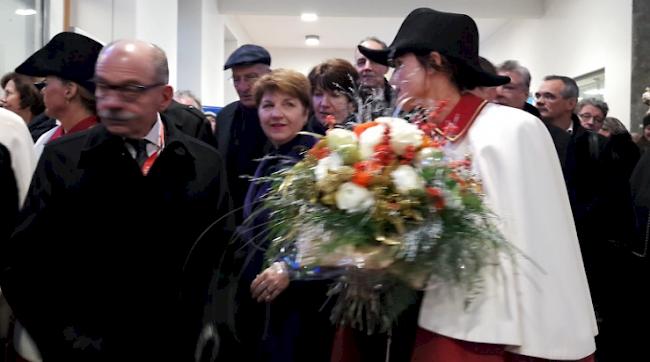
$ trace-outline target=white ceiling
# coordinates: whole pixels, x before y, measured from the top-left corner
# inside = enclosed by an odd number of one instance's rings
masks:
[[[219,0],[218,5],[221,14],[232,16],[247,34],[251,42],[268,47],[291,48],[305,48],[304,37],[309,34],[319,35],[321,42],[320,48],[351,48],[366,36],[376,36],[388,43],[392,41],[404,17],[412,10],[418,7],[430,7],[437,10],[464,13],[473,17],[477,23],[481,39],[486,39],[503,25],[513,19],[542,17],[546,0],[319,0]],[[316,12],[319,16],[319,20],[311,23],[300,22],[299,15],[303,12]]]

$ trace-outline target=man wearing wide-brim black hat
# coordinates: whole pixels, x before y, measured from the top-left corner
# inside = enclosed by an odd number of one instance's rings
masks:
[[[596,323],[564,182],[553,144],[544,125],[535,117],[521,110],[489,103],[465,91],[478,86],[495,86],[507,83],[510,79],[486,73],[480,69],[478,53],[479,36],[475,22],[467,15],[441,12],[422,7],[410,13],[402,24],[392,44],[385,50],[358,49],[369,58],[395,67],[391,81],[405,110],[420,107],[435,110],[421,128],[446,145],[446,156],[453,160],[470,157],[473,169],[481,179],[486,202],[496,216],[495,222],[504,237],[518,252],[509,256],[503,255],[481,271],[481,286],[476,296],[450,283],[440,282],[427,288],[422,302],[413,361],[518,361],[530,357],[555,360],[593,360]]]

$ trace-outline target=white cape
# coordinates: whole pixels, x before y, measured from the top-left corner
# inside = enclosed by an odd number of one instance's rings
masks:
[[[19,197],[19,204],[23,204],[35,168],[37,159],[34,152],[34,145],[27,126],[21,117],[6,109],[0,108],[0,144],[2,144],[9,150],[11,158],[13,172],[16,179]]]
[[[451,156],[459,158],[471,153],[474,168],[481,176],[488,205],[497,216],[499,228],[508,241],[522,252],[512,260],[505,255],[498,266],[486,268],[483,289],[468,307],[464,307],[466,296],[461,290],[445,285],[437,285],[427,290],[421,309],[419,323],[421,327],[445,336],[468,341],[507,345],[507,350],[518,354],[550,359],[580,359],[594,352],[597,327],[572,215],[559,161],[550,135],[540,120],[522,110],[491,104],[484,107],[463,139],[448,147]]]

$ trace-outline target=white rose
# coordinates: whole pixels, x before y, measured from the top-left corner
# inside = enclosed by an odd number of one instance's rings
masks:
[[[443,152],[439,149],[431,147],[425,147],[420,150],[415,157],[415,161],[417,162],[417,166],[422,167],[420,168],[434,166],[442,160],[444,156]]]
[[[354,132],[344,129],[339,128],[335,128],[327,131],[326,138],[327,142],[327,146],[333,151],[337,151],[343,147],[356,146],[357,142],[357,137]]]
[[[412,124],[401,118],[389,118],[388,124],[390,124],[391,129],[390,136],[391,142],[390,140],[391,147],[396,154],[403,155],[408,146],[419,147],[422,143],[423,132],[414,124]]]
[[[314,171],[315,175],[317,181],[320,181],[327,176],[330,170],[335,171],[340,168],[343,164],[343,160],[338,154],[334,152],[328,156],[319,160],[316,166]]]
[[[374,205],[374,199],[372,193],[365,188],[357,185],[351,182],[347,182],[340,185],[335,196],[337,207],[350,213],[365,211]]]
[[[401,165],[391,173],[391,177],[395,186],[396,191],[402,194],[408,194],[412,190],[420,190],[424,188],[424,181],[422,178],[414,168],[408,165]]]
[[[361,159],[366,160],[372,157],[375,151],[374,149],[382,140],[384,135],[385,127],[386,126],[380,125],[369,128],[362,133],[359,139],[359,147]]]

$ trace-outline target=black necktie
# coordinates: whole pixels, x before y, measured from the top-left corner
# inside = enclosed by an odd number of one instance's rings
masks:
[[[126,142],[130,144],[135,150],[135,159],[141,169],[148,157],[147,150],[146,152],[146,147],[149,142],[145,139],[126,139]]]

